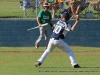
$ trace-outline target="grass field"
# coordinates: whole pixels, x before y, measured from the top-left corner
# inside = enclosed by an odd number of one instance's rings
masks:
[[[42,54],[45,49],[44,47],[40,47],[39,49],[35,49],[34,47],[0,47],[0,75],[100,75],[100,48],[98,47],[79,47],[74,46],[70,47],[72,48],[75,54],[77,61],[81,67],[82,68],[79,68],[75,69],[71,67],[69,59],[67,54],[63,53],[62,52],[62,51],[57,48],[51,53],[40,67],[35,67],[34,64]],[[0,0],[0,17],[18,17],[23,17],[23,11],[20,7],[19,9],[20,3],[19,5],[19,0]],[[16,2],[14,3],[9,3],[10,2]],[[8,3],[6,3],[7,1]],[[31,10],[30,8],[29,10]]]
[[[77,61],[81,67],[82,68],[77,68],[75,69],[71,67],[69,59],[67,54],[63,53],[58,53],[61,52],[57,47],[54,51],[54,52],[51,53],[40,67],[35,67],[34,64],[42,54],[42,52],[43,52],[45,48],[43,47],[38,48],[40,49],[36,49],[33,47],[0,47],[0,75],[100,75],[100,48],[90,47],[73,47],[72,45],[71,49],[72,48],[75,54]],[[89,52],[94,52],[92,53],[87,53]]]

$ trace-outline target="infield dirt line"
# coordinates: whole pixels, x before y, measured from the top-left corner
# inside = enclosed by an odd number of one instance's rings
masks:
[[[42,54],[44,52],[0,52],[0,54]],[[100,54],[100,52],[73,52],[76,54]],[[51,52],[51,54],[67,54],[64,52]]]

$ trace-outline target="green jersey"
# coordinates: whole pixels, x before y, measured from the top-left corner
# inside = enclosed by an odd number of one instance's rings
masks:
[[[54,0],[48,0],[48,3],[54,3]]]
[[[38,14],[38,18],[40,18],[40,23],[42,24],[49,23],[52,18],[51,17],[51,13],[48,11],[41,10]]]

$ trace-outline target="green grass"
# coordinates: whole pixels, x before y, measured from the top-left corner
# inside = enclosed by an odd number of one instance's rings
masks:
[[[69,59],[67,54],[53,54],[51,53],[40,67],[37,68],[33,65],[38,59],[42,54],[18,54],[20,53],[16,54],[6,54],[8,53],[4,54],[0,53],[0,75],[99,75],[100,73],[100,55],[98,54],[75,54],[77,62],[78,62],[81,67],[81,68],[74,69],[71,67]],[[14,51],[18,52],[18,51],[25,52],[42,51],[43,53],[44,49],[43,47],[38,48],[40,49],[36,49],[33,47],[0,47],[0,51],[7,52],[7,51],[9,52]],[[75,47],[71,47],[75,53],[77,51],[81,52],[84,51],[90,51],[88,52],[92,51],[94,52],[96,51],[100,52],[100,48],[90,47],[77,47],[73,46]],[[54,51],[60,51],[60,50],[56,48]]]
[[[16,3],[15,4],[11,4],[3,3],[5,4],[0,4],[0,17],[9,17],[7,18],[12,17],[23,17],[24,12],[23,11],[19,6],[20,6],[20,5]]]
[[[0,0],[0,2],[17,2],[21,0],[19,0]]]
[[[37,51],[42,52],[46,49],[43,47],[39,47],[39,50],[35,49],[37,48],[31,47],[0,47],[0,52],[39,52]],[[100,51],[100,48],[98,47],[88,47],[76,46],[72,46],[70,47],[74,50],[72,51],[76,51],[81,52],[79,51],[84,52],[92,51],[90,52],[96,52]],[[58,48],[55,48],[54,51],[57,52],[62,51]]]

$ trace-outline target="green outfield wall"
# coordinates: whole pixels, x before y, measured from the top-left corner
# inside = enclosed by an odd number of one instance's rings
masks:
[[[31,30],[32,31],[27,31],[28,28],[31,28],[37,26],[37,24],[36,20],[30,19],[18,19],[20,20],[16,19],[0,19],[0,44],[1,48],[3,46],[8,46],[6,47],[11,46],[18,47],[25,46],[23,47],[27,46],[31,46],[30,47],[34,46],[34,44],[39,35],[39,29]],[[80,46],[95,47],[100,47],[100,20],[80,20],[80,21],[76,29],[74,30],[76,31],[70,32],[69,32],[65,40],[64,41],[70,45],[73,46]],[[40,46],[44,46],[45,42],[44,39],[43,39],[40,44]],[[74,20],[70,20],[69,23],[72,24],[76,21]],[[53,23],[55,23],[59,20],[53,20]],[[50,32],[52,32],[51,29],[50,27]]]

